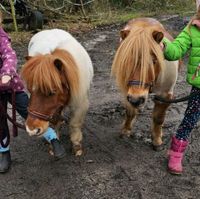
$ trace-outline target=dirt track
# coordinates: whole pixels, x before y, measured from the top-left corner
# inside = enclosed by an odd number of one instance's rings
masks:
[[[28,137],[26,133],[22,131],[16,139],[12,139],[11,147],[13,163],[10,172],[4,175],[0,175],[0,199],[90,199],[195,199],[200,198],[200,160],[199,153],[200,147],[199,126],[194,129],[191,139],[191,143],[187,151],[184,163],[185,173],[181,176],[172,176],[166,170],[166,149],[168,148],[170,137],[175,131],[181,119],[187,103],[173,104],[168,111],[164,127],[164,136],[165,150],[158,152],[153,151],[151,145],[150,133],[151,115],[153,104],[150,98],[144,111],[140,114],[133,130],[134,134],[134,138],[123,140],[119,139],[120,126],[123,119],[124,110],[121,104],[119,91],[116,88],[114,83],[110,78],[110,69],[114,53],[118,43],[118,37],[119,25],[112,26],[99,28],[88,33],[80,34],[76,35],[77,39],[85,46],[91,56],[95,70],[95,74],[90,94],[90,106],[83,129],[84,133],[84,144],[85,154],[80,158],[74,157],[71,153],[71,149],[68,135],[67,126],[63,126],[61,140],[67,152],[67,157],[59,161],[54,161],[48,154],[46,145],[40,140]],[[185,82],[185,68],[179,74],[175,95],[178,96],[184,95],[189,92],[189,87]],[[184,23],[181,18],[174,18],[165,22],[166,27],[175,35],[183,28]],[[15,43],[14,46],[22,63],[26,51],[26,47]]]

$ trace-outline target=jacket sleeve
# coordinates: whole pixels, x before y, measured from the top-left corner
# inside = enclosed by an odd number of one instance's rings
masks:
[[[17,59],[15,51],[12,49],[11,45],[10,38],[6,36],[2,36],[0,39],[0,53],[2,61],[2,66],[0,70],[0,72],[1,76],[6,75],[8,75],[12,77],[16,74]]]
[[[186,27],[176,38],[176,39],[171,42],[167,39],[165,38],[164,37],[163,42],[165,46],[164,55],[166,59],[170,61],[174,61],[179,59],[184,56],[189,49],[190,49],[191,45],[191,38],[190,34],[188,30],[188,27]]]

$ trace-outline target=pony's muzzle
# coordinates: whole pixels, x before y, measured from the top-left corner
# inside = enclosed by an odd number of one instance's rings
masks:
[[[48,121],[44,121],[37,118],[31,117],[33,116],[28,115],[28,116],[25,123],[27,134],[28,132],[29,136],[41,136],[45,131],[48,127],[49,126],[49,122]]]
[[[31,136],[41,136],[39,135],[43,134],[43,132],[42,128],[35,128],[31,130],[26,124],[26,130],[30,137]]]
[[[136,98],[130,95],[128,95],[127,98],[127,100],[132,106],[137,107],[138,107],[144,104],[145,102],[145,97],[141,96]]]

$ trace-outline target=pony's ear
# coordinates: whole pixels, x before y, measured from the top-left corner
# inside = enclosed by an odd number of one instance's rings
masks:
[[[25,57],[25,58],[27,61],[31,59],[33,57],[28,55],[26,56]]]
[[[60,59],[55,59],[54,62],[55,67],[60,71],[62,70],[63,63],[62,62]]]
[[[163,32],[158,31],[154,31],[152,34],[153,37],[155,41],[159,44],[162,40],[164,36]]]
[[[130,32],[130,30],[128,29],[124,29],[120,31],[120,36],[123,41],[126,37],[127,37]]]

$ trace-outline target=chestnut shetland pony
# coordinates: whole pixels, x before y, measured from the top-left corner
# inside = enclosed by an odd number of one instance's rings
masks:
[[[32,136],[41,136],[48,127],[50,123],[56,125],[59,123],[60,115],[66,106],[69,106],[71,113],[71,118],[69,123],[70,137],[75,155],[82,155],[82,136],[81,127],[89,105],[88,100],[88,94],[93,75],[93,68],[91,60],[88,54],[78,41],[67,32],[59,29],[53,29],[51,30],[44,30],[34,35],[29,42],[28,51],[28,59],[22,69],[21,73],[24,80],[30,93],[30,100],[28,108],[29,113],[25,123],[27,132]]]
[[[117,83],[125,98],[126,116],[122,129],[121,136],[130,136],[132,127],[137,115],[138,111],[143,108],[147,100],[149,93],[153,92],[158,95],[170,100],[173,96],[173,90],[177,79],[179,62],[177,61],[170,61],[164,60],[163,53],[159,44],[164,37],[165,37],[171,40],[173,39],[160,23],[156,20],[152,18],[138,18],[130,21],[121,31],[121,43],[115,55],[112,67],[112,74],[115,78]],[[161,149],[162,141],[162,126],[164,122],[166,111],[169,105],[161,102],[155,101],[153,112],[152,132],[151,132],[153,148],[157,150]]]

